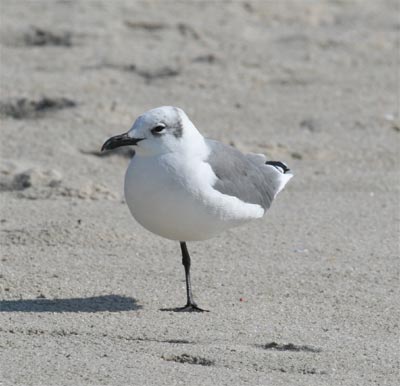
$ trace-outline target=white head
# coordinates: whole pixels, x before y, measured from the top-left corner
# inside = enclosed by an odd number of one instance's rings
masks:
[[[163,106],[148,111],[137,118],[132,127],[127,133],[115,136],[106,141],[101,150],[110,150],[117,147],[127,145],[135,145],[136,152],[140,155],[156,155],[171,152],[180,152],[189,150],[197,142],[202,141],[203,138],[182,109],[171,106]]]

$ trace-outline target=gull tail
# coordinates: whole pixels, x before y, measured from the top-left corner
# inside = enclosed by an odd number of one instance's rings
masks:
[[[282,173],[285,174],[291,170],[287,167],[287,165],[280,161],[268,161],[264,163],[267,165],[269,165],[273,166]]]
[[[293,176],[293,175],[287,165],[280,161],[265,161],[265,165],[269,166],[270,172],[274,174],[272,176],[274,184],[274,199],[278,193],[282,190],[288,182]]]

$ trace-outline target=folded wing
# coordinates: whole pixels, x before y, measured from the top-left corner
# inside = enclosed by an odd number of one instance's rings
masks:
[[[246,155],[234,148],[213,140],[207,140],[207,143],[211,150],[207,162],[209,163],[217,178],[213,188],[221,193],[239,198],[243,202],[261,205],[266,210],[270,207],[272,202],[277,195],[284,187],[293,175],[290,172],[286,165],[279,161],[267,161],[264,155],[251,153]]]

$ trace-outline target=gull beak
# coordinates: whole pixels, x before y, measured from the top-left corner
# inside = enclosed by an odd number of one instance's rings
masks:
[[[101,149],[101,151],[110,150],[114,149],[118,147],[130,145],[135,145],[140,141],[144,139],[145,138],[133,138],[128,135],[128,133],[124,133],[124,134],[114,136],[108,139],[103,145]]]

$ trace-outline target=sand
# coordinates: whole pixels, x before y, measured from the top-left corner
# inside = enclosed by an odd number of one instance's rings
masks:
[[[0,258],[0,385],[316,385],[399,385],[399,378],[399,118],[399,9],[397,1],[247,1],[241,2],[105,1],[1,1],[1,53]],[[232,144],[240,150],[258,152],[288,163],[295,175],[263,220],[227,232],[209,241],[188,244],[192,259],[194,293],[199,305],[211,311],[203,314],[181,314],[159,310],[185,304],[184,275],[178,244],[148,233],[132,219],[123,198],[123,176],[131,154],[129,150],[102,157],[98,152],[105,138],[128,130],[137,115],[151,108],[167,104],[182,107],[205,135]]]

